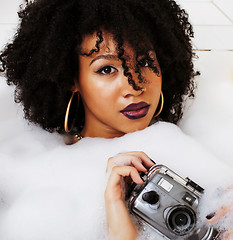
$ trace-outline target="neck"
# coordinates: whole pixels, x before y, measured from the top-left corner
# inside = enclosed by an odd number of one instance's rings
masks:
[[[81,133],[82,136],[85,137],[98,137],[112,139],[110,138],[120,137],[124,135],[125,133],[117,131],[115,131],[106,127],[104,128],[100,128],[96,126],[96,127],[91,129],[86,127],[84,127]]]

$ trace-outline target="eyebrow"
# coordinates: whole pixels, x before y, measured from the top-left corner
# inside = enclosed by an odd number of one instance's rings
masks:
[[[116,55],[110,54],[106,54],[104,55],[100,55],[96,57],[93,59],[92,60],[89,65],[90,65],[97,60],[101,59],[114,60],[118,60],[119,62],[119,57]]]

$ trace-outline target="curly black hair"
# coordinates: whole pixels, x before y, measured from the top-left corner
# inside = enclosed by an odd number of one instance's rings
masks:
[[[15,101],[23,103],[25,118],[32,122],[37,123],[43,128],[49,131],[63,132],[64,118],[68,102],[70,98],[74,84],[74,80],[78,75],[78,54],[89,55],[99,51],[99,44],[103,41],[102,36],[103,30],[112,34],[117,45],[118,55],[124,69],[124,73],[128,78],[129,83],[137,90],[139,89],[130,73],[124,57],[124,49],[123,45],[125,41],[129,42],[138,57],[144,53],[150,66],[155,72],[159,72],[148,54],[149,48],[153,47],[160,66],[163,79],[164,108],[158,119],[175,123],[182,117],[182,105],[184,96],[193,96],[195,86],[193,77],[199,73],[194,71],[192,60],[194,56],[191,41],[193,34],[192,26],[188,20],[188,14],[172,0],[88,0],[36,0],[32,2],[26,2],[26,6],[18,12],[21,22],[12,42],[7,45],[1,53],[1,71],[6,73],[7,83],[16,85],[15,96]],[[85,35],[97,32],[97,40],[95,48],[90,53],[81,53],[79,48]],[[76,128],[79,132],[84,122],[84,114],[80,114],[76,124]],[[138,60],[135,71],[139,73],[140,80],[140,64]]]

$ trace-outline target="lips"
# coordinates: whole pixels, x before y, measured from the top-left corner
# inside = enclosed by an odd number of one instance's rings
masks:
[[[142,118],[147,115],[150,105],[145,102],[140,102],[138,103],[134,103],[127,106],[127,107],[120,111],[123,115],[130,119],[138,119]]]

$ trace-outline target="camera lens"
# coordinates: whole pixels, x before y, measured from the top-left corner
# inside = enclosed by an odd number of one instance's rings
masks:
[[[176,226],[181,227],[186,226],[189,220],[189,216],[188,216],[183,213],[176,213],[178,214],[174,217],[174,221],[175,225],[178,225]]]
[[[187,206],[180,205],[173,207],[167,212],[166,219],[166,223],[169,229],[174,233],[181,236],[190,233],[193,229],[195,225],[196,221],[196,217],[194,211],[190,208]]]

